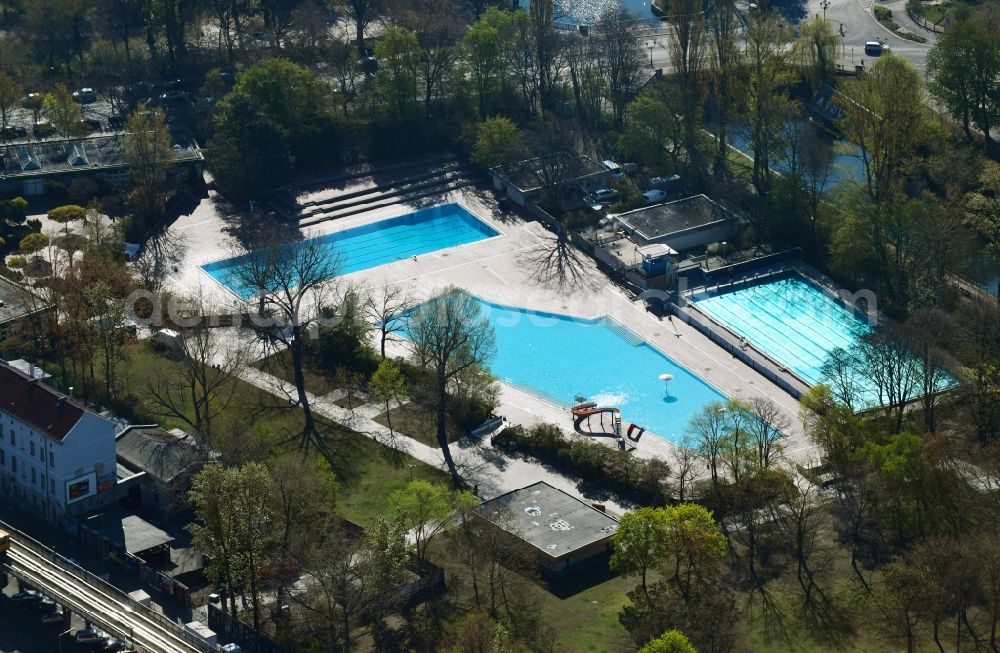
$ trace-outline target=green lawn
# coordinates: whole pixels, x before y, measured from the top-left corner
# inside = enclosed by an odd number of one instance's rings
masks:
[[[436,417],[433,411],[414,402],[410,402],[402,406],[393,408],[388,414],[393,428],[404,434],[413,438],[426,445],[436,447],[438,446]],[[446,421],[446,430],[449,442],[453,442],[470,434],[457,424],[449,417]],[[384,426],[390,426],[386,413],[382,413],[373,419]]]
[[[348,519],[364,525],[372,524],[376,516],[386,511],[390,494],[408,484],[410,477],[445,483],[449,480],[446,473],[408,456],[392,450],[342,426],[320,419],[319,424],[328,448],[328,458],[341,486],[338,502],[338,512]],[[301,431],[303,420],[300,408],[241,381],[237,381],[233,401],[214,427],[221,449],[253,457],[269,457],[296,450],[299,444],[296,435]],[[162,417],[148,395],[150,378],[167,378],[178,371],[180,362],[155,351],[148,344],[138,343],[128,347],[128,362],[121,365],[118,378],[119,397],[131,412],[133,421],[160,424],[167,428],[177,427],[191,432],[191,426],[181,419]]]

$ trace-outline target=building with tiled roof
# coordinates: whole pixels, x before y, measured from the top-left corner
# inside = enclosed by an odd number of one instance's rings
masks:
[[[114,494],[117,476],[114,423],[18,369],[0,361],[0,490],[26,508],[53,522],[100,507]]]

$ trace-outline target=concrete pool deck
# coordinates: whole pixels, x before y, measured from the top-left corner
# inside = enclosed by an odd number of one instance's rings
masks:
[[[414,300],[426,300],[448,286],[458,286],[490,302],[587,318],[610,315],[679,364],[691,371],[728,398],[768,397],[775,402],[793,425],[787,444],[787,455],[797,463],[814,463],[819,456],[814,446],[803,436],[797,401],[679,319],[659,319],[645,310],[641,302],[633,302],[602,274],[591,259],[571,248],[569,260],[554,255],[557,239],[541,225],[499,210],[491,195],[469,187],[412,205],[397,204],[346,218],[331,221],[306,230],[308,236],[325,234],[408,213],[433,204],[456,202],[500,232],[500,236],[345,275],[342,282],[376,293],[387,284],[403,286]],[[169,228],[168,237],[176,244],[172,272],[163,285],[176,292],[192,293],[199,288],[225,305],[234,302],[236,297],[213,280],[198,266],[232,255],[225,243],[234,224],[217,210],[212,198],[203,201],[192,214],[182,217]],[[572,421],[567,408],[506,384],[502,384],[500,413],[516,424],[553,423],[572,433]],[[676,445],[647,433],[638,443],[637,455],[672,459]],[[407,355],[405,345],[396,341],[389,346],[393,354]],[[630,421],[626,412],[622,422]]]

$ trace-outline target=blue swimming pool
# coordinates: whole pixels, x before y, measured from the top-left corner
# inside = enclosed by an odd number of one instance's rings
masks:
[[[311,240],[328,251],[330,256],[339,258],[336,274],[346,274],[460,245],[467,244],[500,235],[497,231],[478,219],[458,204],[451,203],[419,210],[399,217],[388,219],[315,238]],[[256,289],[242,287],[234,272],[241,260],[240,256],[203,265],[202,269],[225,287],[244,298],[254,296]]]
[[[793,371],[811,386],[822,381],[821,368],[829,353],[836,348],[849,349],[862,334],[871,328],[866,320],[844,304],[832,298],[811,281],[796,274],[716,292],[696,293],[691,299],[699,309],[716,321],[747,340],[767,355]]]
[[[585,319],[504,306],[480,300],[483,311],[495,328],[498,353],[491,370],[499,379],[564,405],[573,404],[577,396],[606,407],[620,407],[623,424],[634,423],[644,427],[657,436],[676,443],[680,442],[687,422],[709,402],[725,401],[725,397],[699,378],[610,318]],[[659,377],[663,373],[673,374],[668,393]]]

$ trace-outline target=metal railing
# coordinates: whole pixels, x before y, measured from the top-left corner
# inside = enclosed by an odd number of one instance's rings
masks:
[[[75,575],[91,586],[108,595],[113,599],[126,605],[136,614],[148,619],[180,639],[200,650],[208,652],[216,650],[201,638],[185,629],[174,621],[144,605],[107,581],[51,550],[24,533],[1,521],[0,527],[9,532],[16,543],[43,558],[63,571]]]

